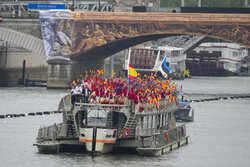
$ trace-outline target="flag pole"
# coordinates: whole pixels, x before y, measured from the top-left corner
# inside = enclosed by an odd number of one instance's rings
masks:
[[[127,95],[125,96],[128,96],[129,88],[129,69],[130,57],[131,53],[131,49],[129,46],[128,54],[127,67]]]
[[[129,78],[129,68],[130,60],[131,52],[131,48],[129,48],[129,49],[128,53],[129,51],[128,56],[127,69],[127,78]]]
[[[158,62],[160,56],[161,50],[159,50],[157,54],[157,58],[156,62]],[[155,74],[153,75],[156,75],[159,69],[159,67],[155,69]]]

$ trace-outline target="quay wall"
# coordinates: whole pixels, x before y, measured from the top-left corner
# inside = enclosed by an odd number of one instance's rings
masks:
[[[8,49],[7,54],[3,52],[2,51],[2,55],[0,51],[0,68],[22,68],[23,66],[23,60],[27,61],[26,62],[26,66],[27,68],[31,68],[43,66],[48,66],[45,56],[41,56],[30,51],[21,49],[19,50],[9,50]]]
[[[22,77],[22,68],[17,68],[1,69],[0,67],[0,86],[16,86],[20,85],[20,84]],[[48,67],[35,67],[31,68],[26,68],[25,79],[34,80],[38,80],[47,81],[47,75]]]
[[[47,77],[48,65],[45,57],[43,57],[34,53],[30,51],[21,49],[22,50],[11,50],[7,51],[7,54],[2,51],[0,53],[0,86],[16,86],[20,83],[20,79],[22,78],[23,65],[23,61],[25,60],[26,68],[25,79],[34,80],[38,80],[47,81]]]

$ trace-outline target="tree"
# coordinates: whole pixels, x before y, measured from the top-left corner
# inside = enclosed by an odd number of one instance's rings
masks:
[[[244,7],[245,1],[246,0],[202,0],[202,7]],[[181,0],[161,0],[161,7],[180,7],[181,5]],[[193,7],[197,7],[198,5],[198,0],[185,0],[185,6]]]

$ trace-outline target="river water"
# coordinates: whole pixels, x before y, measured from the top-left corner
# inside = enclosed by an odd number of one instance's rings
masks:
[[[52,154],[39,154],[33,144],[37,135],[38,128],[44,125],[48,125],[61,122],[61,114],[55,114],[40,116],[29,116],[18,118],[12,118],[0,119],[0,167],[11,167],[15,166],[22,167],[35,167],[54,166],[58,167],[85,166],[157,166],[171,167],[194,166],[200,167],[203,166],[207,167],[216,166],[224,167],[235,166],[250,167],[250,99],[242,98],[244,99],[238,99],[211,101],[190,104],[195,111],[195,121],[191,123],[187,123],[187,132],[189,136],[189,144],[164,155],[160,157],[145,157],[137,155],[121,154],[113,154],[94,156],[83,154],[68,153]],[[44,88],[0,88],[0,114],[10,114],[49,111],[56,110],[60,98],[69,92],[62,90],[48,90]],[[193,79],[189,79],[177,82],[183,85],[184,90],[187,99],[200,99],[210,97],[227,96],[240,95],[238,94],[250,95],[250,77],[228,77],[224,78],[220,77],[194,77]]]

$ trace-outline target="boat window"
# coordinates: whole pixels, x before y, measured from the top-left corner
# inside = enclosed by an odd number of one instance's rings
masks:
[[[168,125],[168,114],[165,114],[165,121],[166,119],[165,124],[166,125]]]
[[[144,125],[143,127],[144,122],[143,118],[145,117],[141,117],[141,128],[144,129]]]
[[[106,125],[108,110],[88,110],[87,123],[88,126],[106,126]]]
[[[163,60],[165,56],[165,52],[164,51],[160,51],[160,54],[159,61],[163,61]]]
[[[176,57],[180,55],[180,52],[178,51],[172,51],[171,57]]]
[[[168,52],[166,52],[165,55],[168,59],[169,58],[171,57],[171,54]]]
[[[146,116],[144,116],[143,125],[143,129],[147,129],[148,119],[148,117]]]
[[[236,57],[241,53],[237,51],[233,51],[232,54],[233,57]]]
[[[153,125],[152,128],[155,129],[156,127],[156,116],[154,114],[152,120]]]
[[[152,116],[149,116],[148,119],[148,129],[151,129],[152,125]]]
[[[162,114],[161,117],[162,121],[162,125],[160,126],[164,127],[165,123],[164,122],[164,114]]]
[[[165,114],[164,113],[162,118],[163,120],[163,126],[167,125],[166,124]]]
[[[159,115],[159,122],[160,120],[159,124],[160,122],[160,127],[162,127],[162,114]]]
[[[171,119],[171,113],[168,113],[168,122],[170,125],[171,122],[172,117]]]
[[[158,53],[158,51],[156,49],[154,52],[154,55],[157,55]]]

